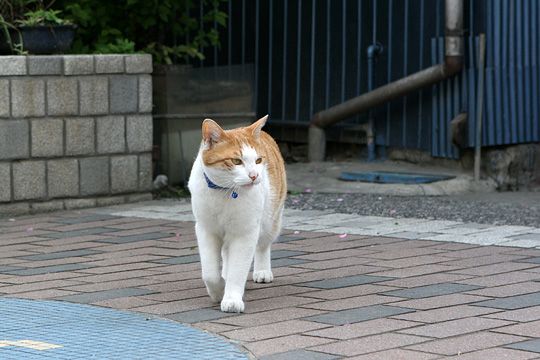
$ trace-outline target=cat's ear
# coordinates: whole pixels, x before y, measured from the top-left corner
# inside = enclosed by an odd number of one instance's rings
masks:
[[[216,122],[208,118],[203,121],[202,126],[202,134],[203,140],[207,148],[211,148],[215,144],[223,140],[225,136],[225,132]]]
[[[251,131],[254,138],[258,139],[260,137],[260,133],[262,129],[266,123],[267,119],[268,119],[268,115],[265,115],[265,116],[258,120],[254,123],[248,127]]]

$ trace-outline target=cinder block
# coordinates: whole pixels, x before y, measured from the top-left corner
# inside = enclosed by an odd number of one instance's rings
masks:
[[[125,55],[126,72],[129,73],[148,73],[148,74],[152,73],[153,68],[152,67],[152,56],[149,54],[138,54],[134,55]]]
[[[136,191],[138,187],[137,172],[138,160],[136,155],[128,155],[126,156],[116,156],[111,158],[111,189],[112,193],[118,193]]]
[[[30,205],[30,211],[33,213],[39,213],[56,211],[63,210],[64,208],[64,202],[61,200],[51,200],[53,201],[39,202],[35,202]]]
[[[110,77],[110,113],[135,113],[138,109],[138,101],[137,78],[136,76],[124,75],[115,75]]]
[[[96,206],[96,199],[92,198],[90,199],[68,199],[64,200],[64,205],[67,211],[68,210],[87,208],[94,207]]]
[[[89,155],[95,153],[95,127],[93,118],[84,118],[71,118],[65,120],[66,134],[66,155]]]
[[[3,80],[0,80],[0,118],[3,117],[9,117],[10,115],[10,99],[9,84],[9,80],[5,79],[1,79]]]
[[[124,55],[95,55],[96,73],[124,73]]]
[[[109,110],[108,78],[104,76],[94,76],[81,78],[79,83],[80,89],[80,115],[90,115],[107,114]]]
[[[27,120],[0,120],[0,159],[14,159],[29,158],[29,128]]]
[[[73,196],[78,196],[79,190],[79,174],[78,159],[69,159],[52,160],[47,162],[47,178],[48,194],[50,198]]]
[[[11,200],[11,184],[10,165],[9,161],[4,163],[0,162],[0,202],[7,202]]]
[[[26,56],[0,56],[0,76],[24,75],[26,75]]]
[[[152,79],[151,75],[140,75],[139,78],[139,112],[141,113],[152,112],[153,105],[152,100]]]
[[[27,202],[22,202],[20,203],[14,203],[0,204],[0,215],[5,216],[13,216],[17,215],[28,214],[30,211],[30,204]]]
[[[106,206],[119,205],[125,203],[125,199],[124,196],[112,196],[108,197],[100,197],[96,199],[96,202],[97,206]]]
[[[94,55],[68,55],[64,57],[64,75],[81,75],[92,74],[94,71]]]
[[[125,120],[123,116],[108,116],[106,117],[100,117],[96,118],[97,128],[97,150],[99,154],[125,152]]]
[[[139,183],[139,190],[144,191],[150,191],[152,188],[152,179],[153,171],[152,162],[152,158],[151,154],[143,154],[139,156],[139,167],[138,169],[139,175],[138,179]]]
[[[127,143],[129,152],[143,152],[152,150],[153,135],[152,130],[152,115],[137,115],[135,116],[128,116],[126,119]]]
[[[64,77],[48,80],[47,83],[47,102],[48,114],[49,116],[68,115],[78,115],[78,84],[77,79],[73,78]]]
[[[84,158],[79,160],[80,168],[80,194],[84,196],[98,194],[105,194],[109,192],[109,157],[93,157],[91,158]]]
[[[37,79],[13,79],[11,84],[12,90],[12,116],[16,118],[21,117],[41,117],[45,115],[45,85],[43,80]]]
[[[45,161],[29,161],[14,162],[12,165],[13,167],[13,176],[14,200],[42,199],[46,197],[45,174]]]
[[[62,56],[27,56],[28,66],[28,73],[31,75],[62,75]]]
[[[44,118],[46,119],[31,120],[31,153],[32,157],[36,157],[63,156],[63,119],[58,119]]]

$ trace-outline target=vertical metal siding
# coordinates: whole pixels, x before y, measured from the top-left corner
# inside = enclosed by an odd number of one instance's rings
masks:
[[[376,41],[382,43],[384,50],[377,63],[375,86],[380,86],[443,60],[444,0],[254,0],[228,0],[221,8],[229,13],[228,29],[222,35],[221,47],[207,51],[207,59],[198,65],[207,66],[255,63],[256,104],[259,115],[269,113],[274,124],[285,123],[307,124],[314,113],[367,91],[366,47]],[[465,28],[469,30],[466,34],[465,70],[458,77],[412,94],[375,109],[376,144],[430,151],[433,156],[455,158],[460,155],[450,140],[450,120],[461,111],[469,112],[469,145],[474,147],[477,81],[477,34],[485,31],[487,40],[483,144],[487,146],[539,141],[540,137],[540,73],[538,66],[540,55],[540,3],[535,0],[468,0],[466,4]],[[367,117],[363,114],[339,126],[365,121]]]

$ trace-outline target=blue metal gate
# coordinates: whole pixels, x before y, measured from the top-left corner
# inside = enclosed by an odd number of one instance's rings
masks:
[[[255,63],[256,101],[258,115],[270,114],[273,124],[306,126],[314,113],[354,97],[367,91],[366,47],[375,42],[381,43],[385,48],[376,65],[376,87],[443,61],[444,0],[227,0],[222,7],[229,15],[227,31],[222,34],[221,47],[208,50],[201,66],[216,66],[249,63]],[[540,4],[535,0],[468,0],[466,4],[465,24],[466,32],[465,68],[461,75],[437,85],[411,94],[375,109],[376,145],[425,150],[434,156],[455,158],[460,154],[450,142],[449,121],[461,111],[469,112],[469,145],[474,146],[474,122],[476,114],[477,60],[476,40],[479,33],[485,32],[487,40],[485,98],[483,144],[488,146],[540,141],[539,84],[538,60],[540,56],[539,36]],[[354,123],[366,121],[364,114],[348,121]]]

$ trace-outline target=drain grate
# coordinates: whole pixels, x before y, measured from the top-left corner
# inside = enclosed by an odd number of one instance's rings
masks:
[[[412,184],[429,183],[438,181],[451,179],[456,176],[444,175],[410,173],[403,173],[393,172],[378,171],[374,172],[342,172],[338,180],[349,181],[353,181],[388,184]]]

